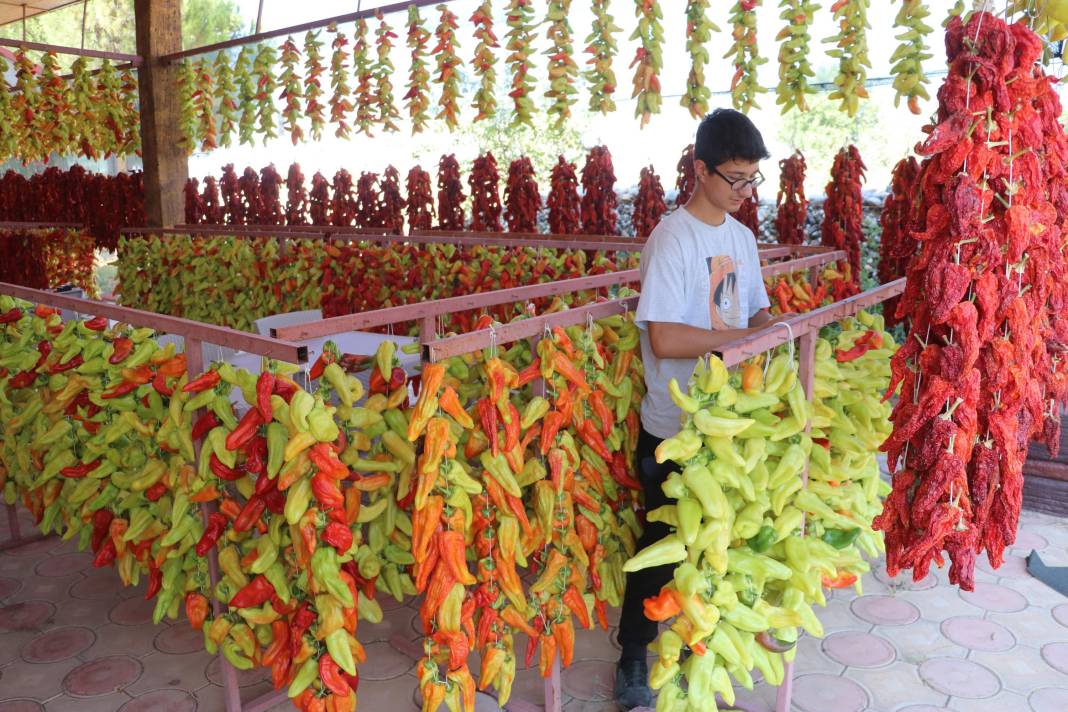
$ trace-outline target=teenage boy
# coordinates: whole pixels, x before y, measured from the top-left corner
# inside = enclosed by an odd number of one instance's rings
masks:
[[[672,461],[657,465],[654,453],[658,443],[680,431],[680,411],[669,397],[668,384],[672,377],[685,387],[697,358],[781,320],[770,315],[754,234],[731,216],[763,180],[758,161],[769,158],[760,132],[743,113],[719,108],[700,121],[694,146],[695,192],[686,205],[661,220],[648,239],[641,257],[641,295],[637,311],[647,392],[641,406],[642,427],[635,456],[647,512],[669,502],[660,488],[668,475],[679,468]],[[659,625],[643,616],[643,600],[656,594],[672,578],[674,564],[628,573],[618,636],[622,650],[615,687],[616,702],[625,710],[652,704],[652,692],[648,686],[647,647],[656,637]],[[637,545],[639,550],[668,535],[669,527],[662,523],[648,523]]]

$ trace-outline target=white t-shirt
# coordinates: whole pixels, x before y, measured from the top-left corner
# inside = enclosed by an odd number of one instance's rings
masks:
[[[648,322],[673,322],[712,330],[746,328],[750,317],[770,305],[761,275],[756,242],[751,231],[728,214],[720,226],[708,225],[681,208],[659,221],[643,249],[641,260],[641,292],[636,317],[639,328],[647,392],[642,403],[641,420],[646,431],[660,438],[671,437],[680,430],[680,412],[668,394],[668,381],[675,377],[684,389],[692,374],[697,359],[658,359],[652,352],[648,331]]]

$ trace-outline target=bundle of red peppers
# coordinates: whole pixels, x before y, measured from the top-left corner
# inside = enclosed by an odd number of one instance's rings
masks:
[[[641,169],[638,193],[634,206],[633,223],[635,236],[645,238],[649,235],[667,209],[664,199],[664,191],[659,179],[651,165]]]
[[[580,203],[575,164],[567,161],[560,155],[551,172],[551,186],[547,201],[549,210],[548,220],[550,234],[579,234],[581,226]]]
[[[677,164],[677,175],[676,186],[677,194],[675,202],[677,208],[686,204],[696,189],[696,179],[694,163],[694,144],[689,144],[684,150]]]
[[[97,289],[93,274],[95,241],[91,235],[84,231],[65,229],[16,230],[0,229],[0,282],[11,283],[35,289],[48,289],[69,284],[81,288],[89,297],[96,297]]]
[[[745,199],[737,211],[732,214],[735,219],[750,229],[755,237],[759,238],[760,234],[759,203],[759,197],[756,188],[753,186],[751,196]]]
[[[502,210],[499,194],[499,175],[495,158],[491,152],[487,152],[474,160],[468,182],[471,193],[471,220],[470,229],[477,232],[500,232],[502,228],[500,218]]]
[[[614,235],[618,234],[616,224],[617,219],[616,208],[617,201],[614,186],[616,180],[610,152],[606,146],[596,146],[591,148],[582,171],[582,181],[583,191],[581,206],[582,233],[587,234]]]
[[[438,228],[444,230],[463,230],[465,226],[465,218],[463,204],[465,198],[460,176],[460,171],[458,162],[453,154],[442,156],[439,162],[437,183],[438,189]]]
[[[1068,142],[1058,121],[1061,109],[1053,83],[1039,64],[1044,42],[1023,23],[1007,24],[995,15],[974,12],[966,22],[954,17],[948,25],[946,43],[949,73],[940,91],[936,123],[916,150],[924,159],[915,183],[920,193],[912,235],[919,243],[907,266],[907,285],[896,314],[909,319],[910,337],[892,361],[891,392],[901,389],[893,414],[894,432],[883,445],[893,476],[893,491],[875,525],[885,532],[888,573],[910,568],[916,580],[950,556],[950,581],[971,591],[976,556],[985,551],[993,568],[1001,565],[1004,550],[1015,540],[1022,493],[1022,469],[1029,441],[1042,440],[1054,452],[1059,442],[1059,413],[1068,392],[1068,370],[1061,350],[1068,339],[1063,221],[1068,205],[1065,177]]]
[[[0,177],[0,221],[29,222],[73,222],[83,224],[96,239],[98,247],[115,250],[119,229],[130,226],[141,226],[145,223],[143,177],[142,172],[122,173],[112,176],[87,172],[83,167],[76,165],[65,171],[51,167],[28,178],[11,170]]]
[[[538,231],[537,216],[542,203],[534,173],[533,165],[528,157],[523,156],[512,161],[510,165],[505,193],[505,217],[510,233],[534,233]]]
[[[884,284],[905,276],[908,261],[916,251],[917,241],[911,236],[916,182],[919,171],[919,165],[914,157],[910,156],[898,162],[893,169],[890,192],[886,198],[880,218],[882,230],[880,241],[880,254],[877,275],[880,283]],[[884,316],[887,324],[891,327],[898,323],[896,312],[898,300],[896,297],[887,302],[884,308]]]
[[[862,227],[863,213],[863,202],[861,186],[866,168],[856,147],[852,145],[840,150],[833,162],[830,181],[826,187],[826,199],[824,203],[824,216],[821,228],[821,245],[846,251],[851,274],[859,289],[861,269],[861,244],[864,238]]]
[[[780,161],[780,187],[777,196],[777,207],[775,221],[776,234],[779,244],[793,244],[798,245],[804,243],[808,204],[804,189],[804,180],[806,166],[804,156],[797,150],[794,154]]]

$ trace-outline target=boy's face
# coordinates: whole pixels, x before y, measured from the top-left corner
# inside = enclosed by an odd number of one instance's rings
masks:
[[[753,187],[747,183],[737,192],[731,187],[733,182],[753,179],[759,173],[759,162],[751,162],[743,160],[731,160],[720,164],[711,170],[699,159],[695,163],[695,171],[703,197],[716,207],[728,213],[736,212],[745,200],[753,194]]]

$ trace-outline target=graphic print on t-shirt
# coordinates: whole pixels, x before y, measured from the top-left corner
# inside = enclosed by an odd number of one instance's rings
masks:
[[[741,306],[738,289],[738,281],[734,263],[730,255],[720,255],[706,258],[709,274],[709,316],[712,329],[716,330],[738,328],[741,324]]]

